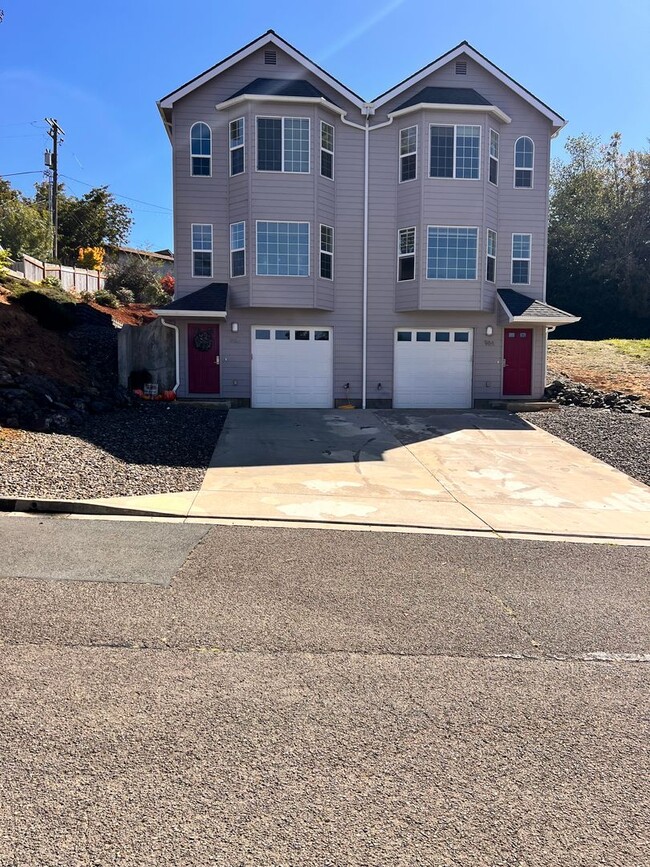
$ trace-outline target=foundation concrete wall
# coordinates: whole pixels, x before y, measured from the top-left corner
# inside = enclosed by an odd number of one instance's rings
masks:
[[[175,348],[174,331],[163,325],[159,318],[145,325],[139,326],[124,325],[119,334],[118,343],[118,365],[120,386],[128,387],[129,374],[137,370],[146,370],[151,374],[152,382],[157,383],[160,390],[172,389],[175,384]]]

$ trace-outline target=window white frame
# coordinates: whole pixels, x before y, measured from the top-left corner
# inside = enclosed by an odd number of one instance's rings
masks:
[[[473,226],[455,226],[433,225],[427,225],[426,250],[426,256],[425,279],[434,281],[453,282],[476,282],[480,280],[479,274],[478,259],[480,250],[479,227]],[[475,278],[428,277],[429,263],[429,229],[438,229],[464,229],[476,231],[476,246],[475,269]]]
[[[496,231],[491,229],[487,229],[486,236],[486,269],[485,276],[486,282],[496,283],[497,247],[498,240]],[[491,261],[493,264],[493,272],[494,276],[490,280],[489,273],[489,265]],[[493,238],[493,253],[490,252],[491,242]]]
[[[456,124],[446,123],[429,123],[429,149],[427,157],[428,161],[428,178],[441,181],[457,180],[466,181],[477,181],[481,180],[482,126],[475,123]],[[474,178],[457,177],[457,129],[462,126],[472,126],[479,130],[478,176]],[[443,177],[431,175],[431,131],[433,127],[453,127],[454,131],[453,144],[453,168],[451,177]]]
[[[311,118],[302,116],[256,115],[255,120],[255,134],[256,138],[255,147],[255,172],[274,174],[282,173],[293,174],[311,174]],[[296,172],[289,172],[285,170],[285,121],[294,120],[307,121],[308,125],[308,167],[306,171]],[[260,119],[281,120],[281,169],[277,170],[269,169],[258,169],[258,150],[259,146],[258,135],[258,122]],[[277,221],[260,221],[263,222],[279,222]]]
[[[240,117],[234,119],[229,122],[228,132],[229,138],[229,173],[231,177],[245,173],[246,167],[245,163],[246,161],[245,145],[246,141],[245,117]],[[242,150],[242,161],[243,167],[241,172],[237,172],[234,176],[232,169],[233,163],[233,153],[239,150]],[[232,145],[233,135],[233,125],[240,122],[242,125],[242,144]]]
[[[256,276],[269,278],[296,279],[305,279],[311,276],[311,225],[310,221],[298,220],[256,219],[255,246],[255,258]],[[258,227],[260,223],[268,223],[294,225],[308,225],[307,238],[307,255],[308,273],[305,275],[274,275],[260,274],[258,268]]]
[[[397,239],[397,282],[410,282],[416,280],[416,266],[417,262],[416,258],[417,242],[417,229],[415,226],[398,228]],[[413,257],[413,277],[404,279],[400,278],[400,269],[401,259]],[[413,232],[413,247],[412,252],[401,253],[402,245],[402,233]]]
[[[418,142],[419,130],[417,125],[411,125],[411,126],[403,128],[399,130],[399,183],[406,183],[417,180],[417,164]],[[403,168],[404,158],[409,157],[410,156],[415,156],[415,174],[413,178],[403,179]],[[402,137],[403,133],[408,133],[412,130],[415,130],[415,144],[413,149],[402,153]]]
[[[325,178],[332,180],[334,179],[334,158],[335,136],[335,129],[333,125],[321,120],[320,123],[320,157],[319,164],[320,175]],[[322,167],[322,153],[326,153],[331,156],[332,170],[331,176],[329,175],[323,174]],[[324,127],[328,127],[331,131],[332,149],[326,148],[323,143],[323,135]]]
[[[490,127],[489,132],[488,163],[488,182],[498,187],[499,171],[499,159],[500,137],[499,132],[491,128]],[[491,170],[493,162],[495,165],[496,180],[492,181],[491,178],[492,172]]]
[[[319,275],[320,279],[324,279],[332,281],[334,280],[334,228],[326,224],[320,224],[319,229],[319,247],[320,251],[319,262]],[[321,265],[323,256],[329,257],[330,261],[330,268],[331,276],[327,277],[323,275]],[[323,229],[328,229],[331,234],[331,250],[324,249],[323,242]]]
[[[192,265],[192,277],[199,279],[208,279],[213,276],[214,262],[213,258],[214,254],[213,229],[213,224],[193,223],[192,222],[190,231],[191,235]],[[202,248],[195,248],[194,243],[194,228],[199,226],[204,227],[209,226],[210,232],[210,247],[209,251]],[[194,254],[198,252],[203,253],[210,252],[210,274],[195,274],[195,258]]]
[[[195,121],[190,128],[189,140],[190,146],[190,176],[195,177],[212,177],[212,130],[209,124],[204,121]],[[210,143],[209,154],[193,154],[193,147],[192,138],[194,128],[201,125],[207,127],[209,134],[209,141]],[[195,174],[193,170],[193,160],[195,157],[209,160],[208,161],[209,167],[209,174]]]
[[[535,144],[533,139],[528,134],[517,138],[514,145],[514,149],[513,153],[514,157],[513,182],[513,187],[516,189],[534,189],[534,173],[535,151]],[[529,167],[517,165],[517,144],[523,140],[529,140],[532,146],[532,165]],[[530,173],[530,186],[517,186],[516,179],[517,171],[525,171]]]
[[[513,233],[512,236],[511,259],[511,285],[530,285],[531,281],[532,239],[532,233]],[[523,262],[528,262],[528,280],[524,282],[515,282],[513,278],[514,264],[516,262]],[[515,237],[528,237],[528,257],[515,257],[514,252]]]
[[[233,279],[246,276],[246,225],[245,221],[237,221],[230,224],[230,277]],[[233,252],[243,252],[244,269],[242,274],[235,275],[233,272]],[[242,246],[233,246],[233,227],[241,225],[243,230],[242,237]]]

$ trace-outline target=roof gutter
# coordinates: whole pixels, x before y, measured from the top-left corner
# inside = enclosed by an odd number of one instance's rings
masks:
[[[397,118],[412,112],[422,110],[441,110],[465,112],[484,112],[492,114],[504,123],[511,123],[511,118],[504,112],[496,106],[492,105],[478,104],[428,103],[418,103],[389,113],[388,117],[393,118]]]
[[[324,97],[294,96],[287,96],[268,94],[243,94],[215,105],[215,108],[220,111],[233,107],[244,102],[280,103],[290,103],[311,104],[318,105],[343,117],[347,112],[328,100]]]

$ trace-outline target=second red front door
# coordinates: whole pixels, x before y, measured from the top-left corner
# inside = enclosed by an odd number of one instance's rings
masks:
[[[190,323],[187,327],[188,349],[188,391],[192,394],[219,394],[220,387],[219,324]]]
[[[503,395],[530,395],[532,383],[532,329],[525,329],[505,328],[504,333],[504,350]]]

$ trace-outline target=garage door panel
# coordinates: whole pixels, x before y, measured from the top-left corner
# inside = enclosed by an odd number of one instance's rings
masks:
[[[446,329],[399,329],[396,333],[394,363],[394,388],[393,405],[397,408],[469,408],[472,404],[472,329]]]
[[[333,403],[333,359],[331,329],[311,326],[253,326],[252,331],[252,405],[256,407],[273,407],[330,408]]]

